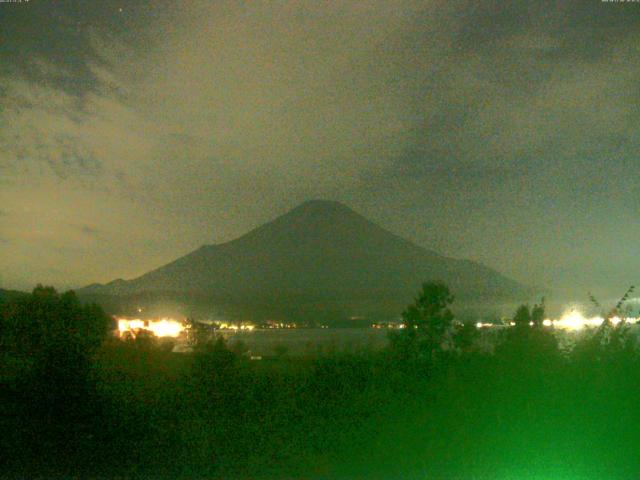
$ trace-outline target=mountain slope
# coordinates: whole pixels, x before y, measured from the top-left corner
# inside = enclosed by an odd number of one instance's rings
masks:
[[[448,258],[418,246],[385,230],[338,202],[316,200],[304,203],[282,216],[232,241],[217,245],[206,245],[168,264],[129,281],[117,280],[106,285],[95,284],[80,290],[79,294],[129,295],[144,292],[204,292],[217,300],[244,303],[350,301],[393,299],[399,295],[405,300],[413,294],[424,280],[437,279],[446,282],[459,298],[513,298],[525,292],[522,286],[491,269],[471,261]]]

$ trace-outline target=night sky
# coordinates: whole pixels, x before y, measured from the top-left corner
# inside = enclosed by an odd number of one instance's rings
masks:
[[[0,12],[0,288],[30,289],[38,281],[64,288],[140,275],[204,244],[227,241],[311,198],[337,199],[395,233],[447,255],[480,261],[522,282],[585,298],[587,291],[616,296],[638,280],[640,271],[640,168],[640,3],[513,1],[288,1],[268,2],[216,1],[38,1],[5,2]]]

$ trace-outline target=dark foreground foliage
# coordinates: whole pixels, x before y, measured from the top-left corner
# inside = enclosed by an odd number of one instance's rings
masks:
[[[282,355],[256,362],[229,350],[222,341],[201,345],[193,355],[174,354],[150,337],[124,343],[108,337],[108,320],[97,307],[82,307],[72,294],[59,295],[50,289],[36,289],[30,297],[3,305],[1,330],[0,473],[7,478],[141,478],[480,479],[631,479],[640,475],[640,428],[640,358],[627,328],[608,325],[583,337],[572,351],[560,351],[553,334],[538,325],[531,328],[523,322],[495,339],[495,353],[482,350],[469,327],[454,325],[447,309],[451,299],[445,290],[435,288],[436,303],[420,297],[407,313],[418,327],[393,341],[388,351],[296,358]]]

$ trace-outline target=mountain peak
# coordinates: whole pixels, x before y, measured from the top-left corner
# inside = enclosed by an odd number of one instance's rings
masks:
[[[335,213],[339,212],[348,213],[356,213],[346,205],[338,201],[321,199],[312,199],[304,202],[293,208],[289,213],[298,212],[320,212]]]
[[[348,209],[350,208],[340,202],[335,200],[323,199],[309,199],[299,204],[296,208],[329,208],[337,206],[341,208]]]

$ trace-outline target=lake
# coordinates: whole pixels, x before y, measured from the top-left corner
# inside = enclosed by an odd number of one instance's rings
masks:
[[[353,352],[365,349],[371,349],[376,350],[384,347],[387,343],[388,330],[384,329],[362,328],[300,328],[296,329],[271,329],[247,331],[221,331],[217,334],[222,334],[231,346],[240,341],[244,343],[253,355],[258,356],[273,355],[279,351],[283,353],[295,355],[332,353],[339,352]]]

